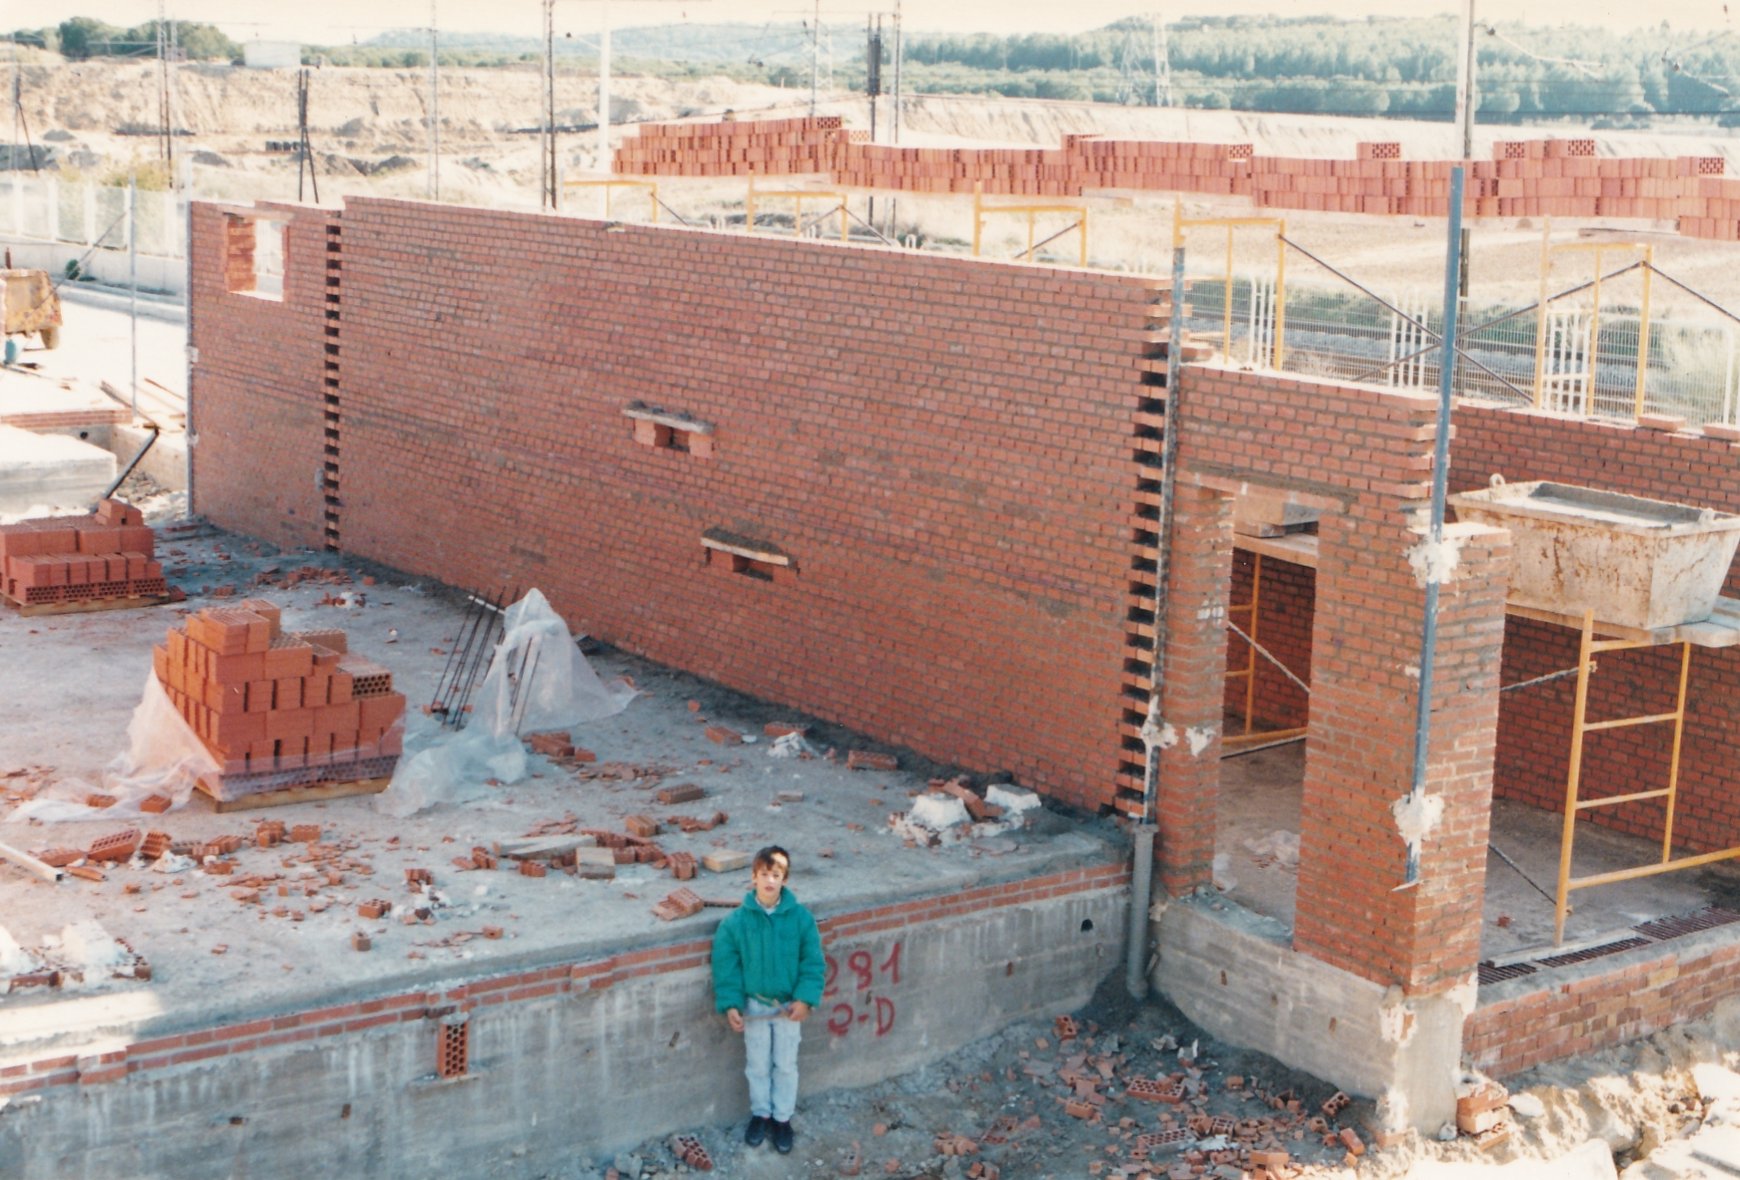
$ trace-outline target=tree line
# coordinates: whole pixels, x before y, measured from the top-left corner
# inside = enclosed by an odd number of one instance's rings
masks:
[[[909,93],[992,93],[1007,96],[1149,104],[1160,100],[1195,108],[1449,119],[1453,112],[1461,27],[1453,16],[1335,19],[1228,16],[1183,18],[1165,25],[1164,71],[1155,68],[1160,39],[1150,21],[1135,16],[1082,34],[916,34],[904,39],[902,86]],[[1596,27],[1483,24],[1476,31],[1480,119],[1488,122],[1558,118],[1637,123],[1655,115],[1715,116],[1726,125],[1740,120],[1740,34],[1682,33],[1665,21],[1653,28],[1620,34]],[[682,25],[624,29],[613,34],[620,70],[675,77],[718,71],[739,79],[800,86],[808,81],[810,35],[800,25]],[[125,29],[83,16],[12,34],[75,59],[97,56],[150,57],[157,53],[157,21]],[[427,32],[397,29],[355,46],[304,46],[304,61],[420,69],[428,64]],[[440,34],[441,63],[460,66],[516,66],[541,60],[541,39],[494,34]],[[863,89],[867,56],[863,27],[837,26],[827,30],[834,84]],[[189,59],[239,60],[240,47],[212,25],[172,21],[174,40]],[[597,54],[591,39],[562,37],[556,53],[582,67]],[[883,86],[891,86],[892,36],[884,40]]]
[[[1175,106],[1421,118],[1452,116],[1462,31],[1454,16],[1357,20],[1229,16],[1188,18],[1167,24],[1164,51]],[[1499,22],[1475,30],[1480,115],[1484,120],[1567,117],[1625,119],[1660,114],[1718,115],[1740,109],[1740,36],[1677,32],[1665,21],[1657,27],[1623,35],[1596,27],[1564,26],[1550,29]],[[908,36],[903,59],[915,90],[993,90],[1004,94],[1133,102],[1154,102],[1157,38],[1150,22],[1131,17],[1086,34]]]
[[[125,28],[92,18],[79,16],[64,20],[57,25],[15,30],[9,37],[17,44],[30,45],[60,53],[70,60],[83,60],[95,57],[154,58],[158,56],[159,22],[155,20]],[[240,46],[214,26],[197,22],[167,21],[162,28],[171,43],[190,60],[239,60],[242,53]]]

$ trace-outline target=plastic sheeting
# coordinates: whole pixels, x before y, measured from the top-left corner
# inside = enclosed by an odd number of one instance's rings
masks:
[[[436,806],[462,803],[484,796],[488,779],[505,784],[517,782],[526,775],[526,754],[519,735],[544,730],[567,729],[618,714],[637,693],[625,680],[603,682],[577,647],[566,623],[535,588],[505,611],[504,632],[482,682],[472,695],[470,714],[463,730],[407,735],[406,748],[387,791],[374,798],[376,811],[402,818]]]
[[[220,771],[218,763],[173,705],[154,673],[148,671],[140,704],[135,709],[128,727],[128,749],[103,768],[100,787],[75,777],[63,779],[11,811],[4,822],[32,819],[48,822],[83,820],[107,821],[144,815],[138,804],[152,795],[167,795],[175,808],[185,804],[200,776]],[[92,808],[84,801],[89,794],[99,791],[117,798],[112,807]]]

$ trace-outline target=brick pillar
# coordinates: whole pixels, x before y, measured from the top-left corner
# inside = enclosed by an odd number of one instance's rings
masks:
[[[1163,729],[1156,794],[1155,874],[1169,894],[1180,895],[1211,882],[1218,798],[1226,652],[1225,622],[1233,551],[1231,498],[1209,490],[1180,484],[1176,491],[1169,570],[1169,594],[1162,707]]]
[[[1366,497],[1344,514],[1322,520],[1313,649],[1311,728],[1304,787],[1295,947],[1374,982],[1400,985],[1408,995],[1432,994],[1466,982],[1477,966],[1509,554],[1508,533],[1454,524],[1446,529],[1445,552],[1454,552],[1454,569],[1441,586],[1425,794],[1430,808],[1415,822],[1393,810],[1410,790],[1425,587],[1408,560],[1424,538],[1405,526],[1400,502]],[[1419,829],[1419,883],[1402,891],[1408,846],[1403,833],[1410,824]]]

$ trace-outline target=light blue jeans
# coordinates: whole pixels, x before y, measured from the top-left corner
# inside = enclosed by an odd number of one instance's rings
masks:
[[[746,1001],[744,1041],[746,1056],[745,1074],[749,1085],[751,1115],[788,1123],[794,1114],[798,1087],[798,1057],[802,1025],[785,1017],[779,1007],[750,998]]]

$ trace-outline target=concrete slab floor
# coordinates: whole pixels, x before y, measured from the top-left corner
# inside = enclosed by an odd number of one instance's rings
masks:
[[[634,947],[690,940],[709,932],[723,909],[669,924],[653,918],[652,905],[685,883],[707,898],[738,900],[748,885],[747,869],[680,882],[648,866],[620,866],[613,881],[456,869],[453,858],[554,821],[621,831],[626,815],[729,815],[714,831],[658,836],[666,851],[750,850],[778,841],[794,853],[793,890],[820,915],[1127,858],[1121,833],[1110,823],[1044,814],[1030,830],[939,849],[907,847],[887,826],[938,769],[904,752],[899,772],[849,771],[844,754],[873,743],[812,720],[809,741],[838,760],[774,758],[764,722],[807,719],[619,652],[604,651],[592,661],[603,677],[632,676],[641,693],[621,715],[573,731],[598,762],[563,767],[533,756],[530,777],[466,806],[447,806],[402,821],[376,811],[369,796],[218,815],[202,795],[162,816],[49,823],[0,821],[0,841],[24,848],[75,847],[130,824],[197,841],[231,833],[250,838],[230,876],[116,865],[101,883],[70,879],[56,886],[0,864],[0,922],[21,947],[50,954],[66,927],[91,917],[153,966],[150,982],[101,978],[58,992],[38,987],[0,995],[0,1060],[24,1047],[89,1040],[116,1028],[213,1023],[475,971],[508,970]],[[0,612],[0,663],[13,690],[29,685],[15,721],[0,731],[0,809],[31,795],[73,794],[97,787],[106,764],[125,747],[128,721],[150,674],[150,648],[189,612],[255,594],[281,604],[285,629],[342,628],[354,650],[389,668],[410,702],[408,746],[431,737],[436,724],[422,714],[460,630],[462,607],[451,592],[383,571],[377,581],[325,554],[289,553],[211,531],[195,539],[159,541],[168,578],[190,594],[184,607],[27,618]],[[322,843],[339,847],[345,865],[336,884],[300,859],[304,845],[254,848],[250,836],[262,818],[320,826]],[[404,913],[432,902],[407,892],[404,869],[427,867],[436,879],[431,923],[403,924]],[[686,782],[705,788],[705,800],[671,808],[656,803],[655,788]],[[234,876],[272,877],[259,901],[235,900]],[[360,919],[357,904],[379,896],[396,905],[385,920]],[[708,725],[730,726],[749,744],[724,747],[704,736]],[[356,930],[374,940],[367,954],[350,949]]]
[[[1217,880],[1231,901],[1292,928],[1298,864],[1291,856],[1300,829],[1305,743],[1301,742],[1224,759],[1221,765],[1222,787],[1217,815]],[[1484,959],[1512,957],[1535,948],[1551,954],[1562,815],[1501,798],[1493,806],[1486,883],[1481,952]],[[1740,909],[1740,867],[1717,865],[1573,891],[1565,945],[1582,945],[1629,936],[1634,925],[1657,918],[1688,914],[1712,905]],[[1660,856],[1660,844],[1584,823],[1577,828],[1575,873],[1585,875],[1654,863]]]

